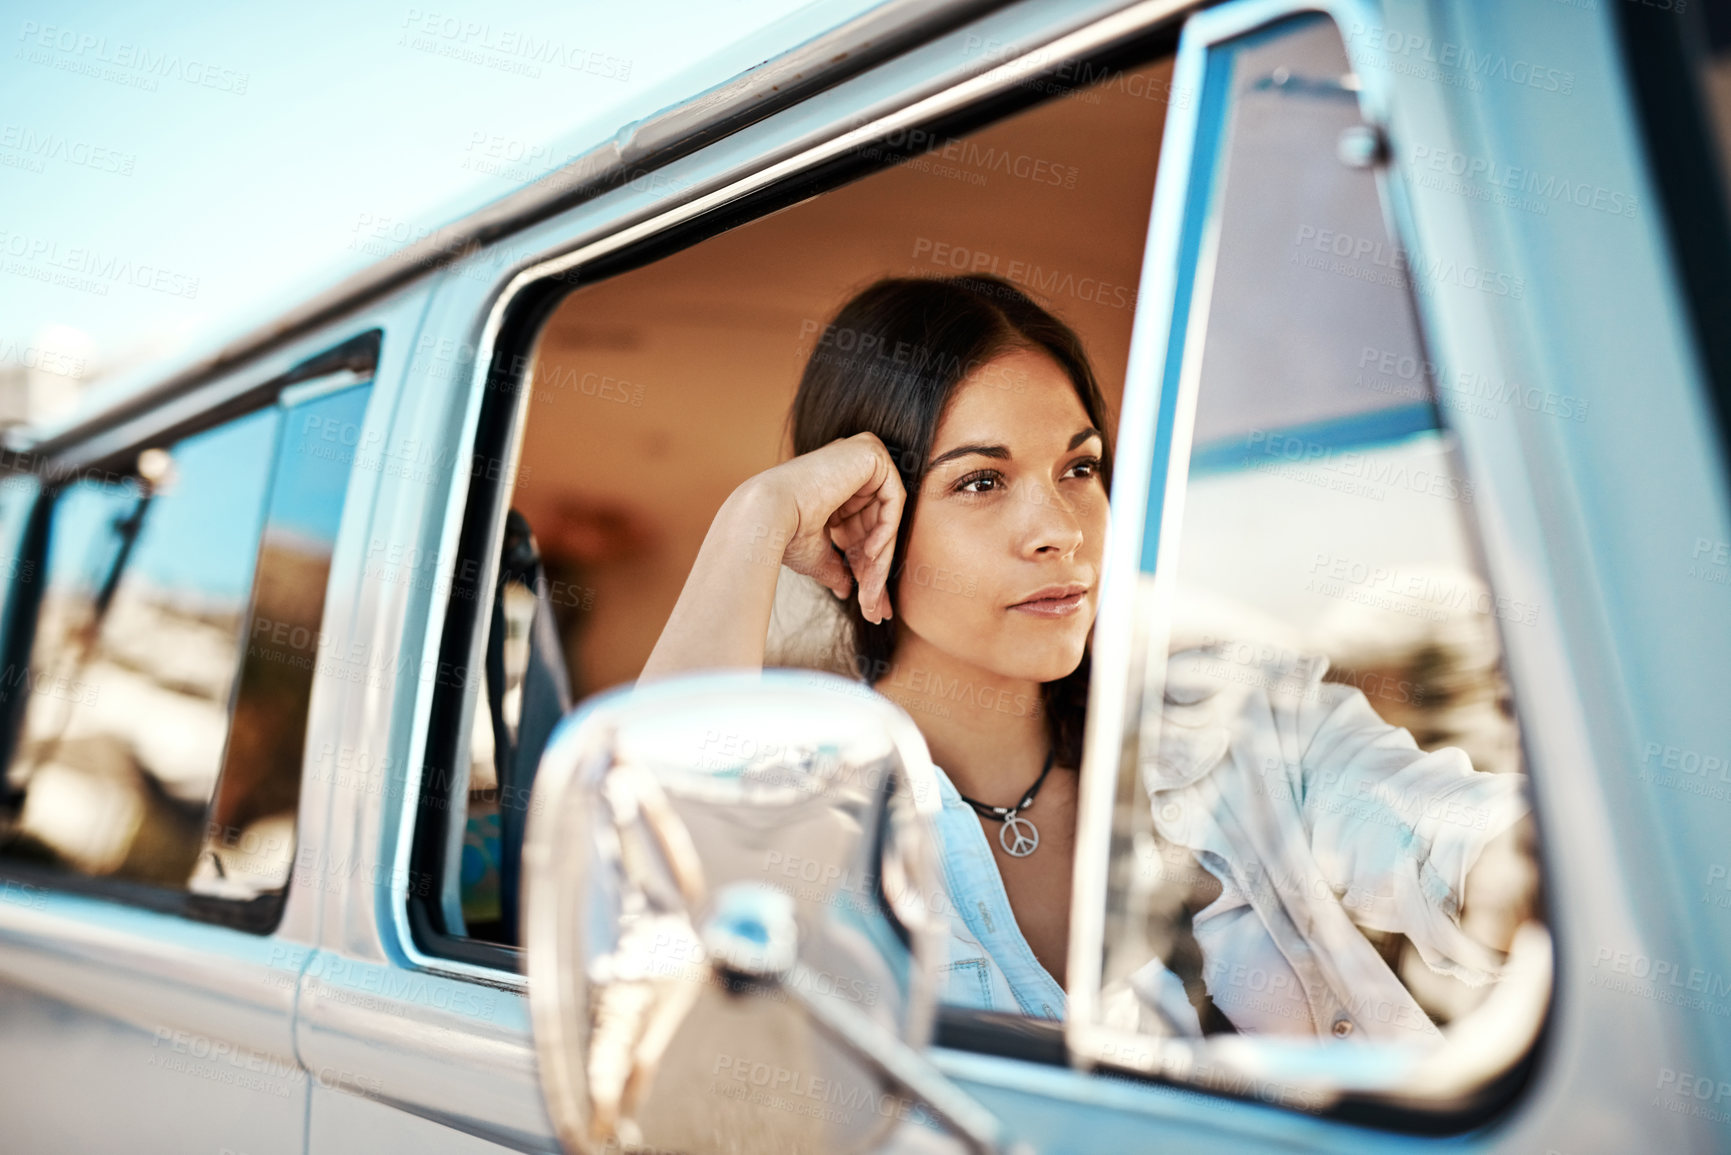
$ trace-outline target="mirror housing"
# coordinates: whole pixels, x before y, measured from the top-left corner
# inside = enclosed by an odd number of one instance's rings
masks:
[[[940,805],[937,778],[922,736],[906,712],[862,684],[824,672],[767,670],[691,674],[613,690],[587,701],[558,725],[540,763],[524,851],[525,935],[531,1016],[549,1113],[567,1150],[860,1151],[879,1145],[898,1121],[945,1123],[975,1150],[1003,1149],[998,1123],[919,1055],[931,1037],[946,922],[933,821]]]

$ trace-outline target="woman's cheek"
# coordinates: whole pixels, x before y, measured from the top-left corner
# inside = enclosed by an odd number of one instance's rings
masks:
[[[1105,539],[1108,531],[1109,519],[1109,507],[1106,495],[1102,487],[1086,511],[1085,546],[1089,560],[1098,567],[1103,562]]]
[[[987,553],[984,545],[967,526],[954,519],[923,520],[911,537],[900,584],[901,602],[895,609],[911,628],[936,641],[938,635],[977,630],[980,608],[990,602],[993,585],[979,562]]]

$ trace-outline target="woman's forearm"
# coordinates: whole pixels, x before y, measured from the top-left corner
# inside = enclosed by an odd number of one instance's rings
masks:
[[[711,525],[674,608],[638,680],[698,669],[762,667],[768,630],[782,558],[799,518],[795,507],[772,485],[764,483],[759,475],[739,486],[723,503]]]

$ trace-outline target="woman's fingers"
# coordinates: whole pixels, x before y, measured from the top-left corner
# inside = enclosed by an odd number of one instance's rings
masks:
[[[880,490],[879,524],[876,528],[882,539],[877,543],[873,563],[879,620],[886,620],[894,615],[887,593],[887,587],[894,558],[894,547],[905,503],[905,492],[899,478],[892,470],[888,484]]]
[[[879,580],[879,552],[873,548],[874,534],[860,524],[860,514],[846,522],[831,529],[832,539],[845,556],[847,567],[857,582],[857,593],[862,615],[869,621],[875,622],[881,620],[881,615],[875,612],[877,601],[876,584]],[[844,597],[856,591],[850,589],[843,592]]]
[[[816,565],[816,572],[811,575],[833,592],[838,598],[846,599],[853,590],[853,578],[848,566],[841,555],[833,547],[825,550]]]
[[[862,566],[856,570],[860,578],[861,611],[870,620],[881,622],[891,615],[887,590],[893,563],[898,524],[894,511],[896,505],[890,493],[881,491],[871,513],[874,524],[862,547]]]
[[[897,469],[882,441],[871,433],[838,440],[785,464],[786,485],[800,511],[794,535],[783,553],[784,564],[813,577],[844,599],[856,593],[867,621],[880,622],[892,616],[886,591],[905,494]]]

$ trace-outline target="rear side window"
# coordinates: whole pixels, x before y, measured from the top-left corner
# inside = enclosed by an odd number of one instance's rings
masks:
[[[20,563],[41,566],[33,616],[14,608],[11,649],[25,653],[21,633],[34,622],[26,658],[5,686],[17,727],[0,816],[0,849],[7,870],[47,870],[72,887],[117,886],[134,897],[157,890],[169,905],[262,929],[274,921],[292,864],[306,715],[316,661],[329,567],[352,461],[326,453],[319,432],[331,421],[360,424],[371,388],[347,373],[285,389],[270,403],[216,426],[127,454],[117,467],[77,477],[50,491]]]
[[[26,677],[29,687],[18,748],[7,779],[16,802],[6,850],[14,856],[42,859],[84,874],[111,876],[167,886],[185,885],[198,851],[204,806],[211,798],[228,734],[228,717],[267,493],[266,469],[281,416],[272,408],[139,456],[137,477],[74,480],[57,494],[50,517],[44,589]]]

